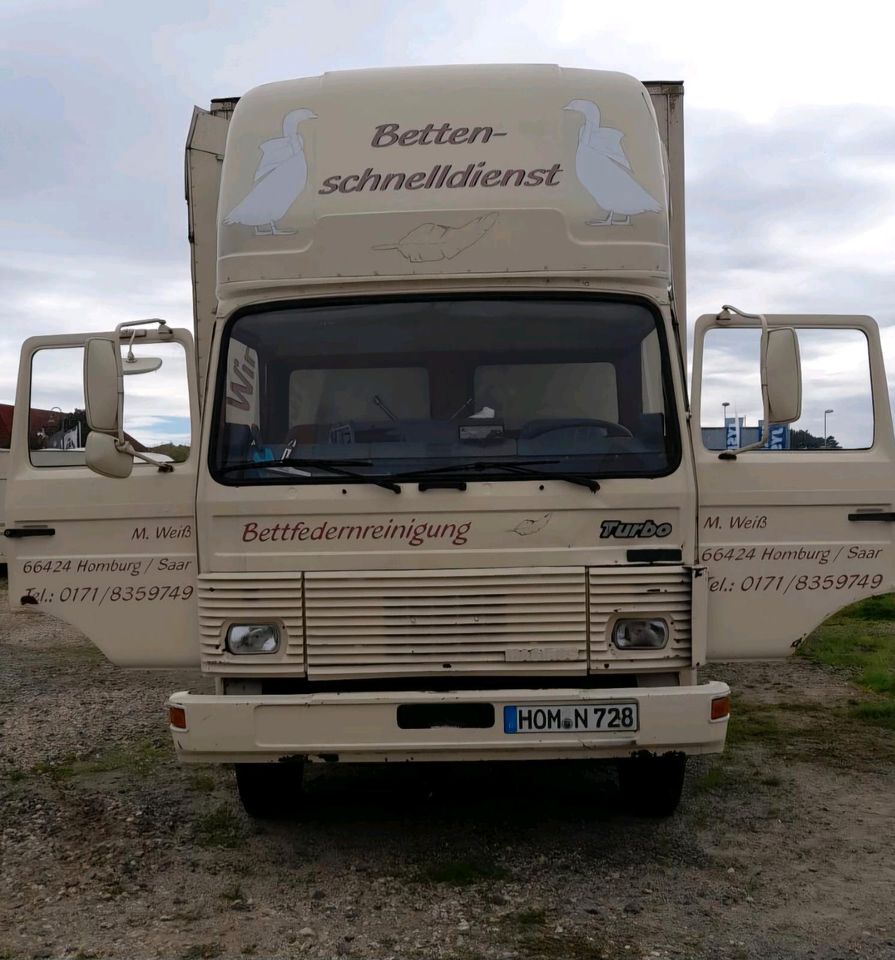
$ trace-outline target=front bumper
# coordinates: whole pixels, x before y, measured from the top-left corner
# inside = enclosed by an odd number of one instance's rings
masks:
[[[712,700],[730,695],[728,686],[718,681],[694,686],[614,689],[560,689],[442,692],[329,693],[275,696],[240,696],[173,694],[167,704],[185,711],[186,728],[170,727],[179,759],[185,762],[264,762],[297,755],[313,760],[376,761],[494,760],[601,758],[623,757],[642,750],[660,753],[678,751],[693,755],[723,751],[728,719],[711,720]],[[628,732],[509,734],[503,731],[503,706],[591,703],[609,704],[634,701],[639,704],[639,730]],[[424,729],[400,729],[396,712],[400,704],[455,704],[487,703],[495,705],[495,726],[484,728],[437,727]]]

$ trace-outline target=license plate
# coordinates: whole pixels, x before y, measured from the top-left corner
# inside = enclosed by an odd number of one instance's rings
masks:
[[[618,702],[614,703],[581,703],[577,704],[522,706],[509,705],[504,707],[504,733],[509,734],[568,733],[629,731],[636,731],[639,725],[638,706],[637,702]]]

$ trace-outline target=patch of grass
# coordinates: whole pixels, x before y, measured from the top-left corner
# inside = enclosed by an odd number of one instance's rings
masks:
[[[248,944],[241,948],[241,954],[244,956],[253,956],[257,953],[258,945],[254,943]]]
[[[172,749],[167,745],[161,746],[151,740],[143,740],[127,743],[117,744],[89,757],[71,755],[56,762],[40,762],[32,768],[31,773],[58,781],[69,780],[77,777],[116,772],[121,772],[131,778],[143,778],[153,773],[160,764],[169,759]]]
[[[871,664],[865,667],[860,675],[859,682],[868,689],[876,693],[885,694],[895,697],[895,665],[891,666],[882,663],[878,665]]]
[[[851,713],[858,718],[866,722],[895,731],[895,698],[891,701],[871,702],[859,704],[851,708]]]
[[[122,772],[134,777],[144,778],[153,772],[159,765],[169,758],[171,751],[167,745],[161,746],[150,739],[131,743],[119,744],[103,751],[93,758],[77,763],[73,771],[78,775],[87,775],[112,772]]]
[[[811,634],[801,653],[814,662],[846,672],[855,683],[880,697],[878,701],[865,702],[852,707],[848,714],[856,720],[895,730],[895,593],[866,599],[845,609],[822,625]]]
[[[881,596],[871,597],[846,607],[835,616],[834,620],[847,619],[873,620],[878,621],[895,620],[895,594],[886,594]]]
[[[720,763],[713,766],[702,776],[694,782],[694,790],[698,793],[708,793],[716,791],[726,786],[728,779],[728,775],[726,770]]]
[[[72,757],[61,760],[57,763],[40,762],[31,769],[32,773],[39,776],[45,776],[57,781],[63,781],[72,778],[75,774],[75,767],[76,759]]]
[[[28,772],[20,768],[13,767],[2,771],[0,774],[0,779],[3,779],[12,784],[21,782],[27,778]],[[3,960],[2,954],[0,954],[0,960]]]
[[[51,659],[64,659],[100,663],[106,663],[106,658],[98,648],[88,641],[75,644],[58,644],[47,647],[43,652],[45,656]]]
[[[196,944],[189,946],[182,955],[182,960],[212,960],[223,953],[223,947],[218,943],[206,943],[204,944]]]
[[[423,878],[434,883],[442,883],[454,886],[468,886],[477,883],[506,880],[510,878],[510,872],[505,868],[492,862],[482,861],[449,860],[436,862],[425,866],[421,872]]]
[[[245,894],[240,884],[237,883],[231,887],[228,887],[221,891],[220,898],[229,902],[235,902],[245,900]]]
[[[517,945],[523,956],[529,957],[533,960],[615,960],[622,957],[635,957],[640,955],[632,949],[625,950],[621,947],[611,946],[580,934],[568,933],[549,933],[545,931],[539,931],[524,936],[517,940]]]
[[[213,792],[216,786],[215,778],[210,773],[197,773],[190,778],[189,789],[195,792],[207,794]]]
[[[809,638],[802,651],[802,655],[817,663],[847,672],[852,680],[871,691],[895,695],[895,623],[846,620],[829,621],[817,629]]]
[[[199,845],[209,847],[235,848],[241,846],[245,840],[246,834],[245,828],[240,818],[224,804],[214,810],[198,817],[193,826],[194,838]]]
[[[772,707],[736,700],[732,708],[728,729],[728,743],[734,746],[750,741],[761,741],[767,743],[780,743],[785,736]]]
[[[895,738],[889,737],[887,731],[895,728],[895,699],[852,701],[776,704],[739,702],[732,711],[728,741],[735,757],[737,750],[757,749],[787,763],[801,761],[842,769],[853,769],[895,760]],[[783,782],[776,776],[763,776],[757,769],[753,778],[768,787],[781,787]]]

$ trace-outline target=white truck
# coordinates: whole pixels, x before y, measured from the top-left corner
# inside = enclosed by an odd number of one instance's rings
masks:
[[[113,662],[129,668],[199,667],[216,681],[215,694],[173,693],[167,706],[176,752],[184,762],[234,763],[242,802],[253,816],[278,815],[297,802],[304,762],[602,759],[617,762],[623,797],[641,814],[668,815],[680,800],[686,757],[723,750],[730,705],[728,686],[696,678],[706,660],[785,657],[828,614],[861,597],[892,589],[893,433],[878,330],[867,316],[753,315],[728,306],[696,323],[691,394],[686,381],[682,86],[597,71],[503,64],[347,72],[272,84],[194,112],[185,156],[197,339],[158,320],[130,322],[109,333],[30,338],[23,347],[16,409],[30,408],[37,371],[81,368],[90,434],[71,464],[45,463],[28,451],[27,416],[16,416],[7,494],[10,603],[49,612],[81,629]],[[124,432],[133,388],[168,368],[180,356],[189,391],[191,452],[178,464],[137,452]],[[870,418],[847,449],[796,450],[787,439],[805,404],[831,409],[815,360],[831,344],[851,383],[864,379]],[[754,390],[762,437],[714,451],[703,442],[703,427],[715,426],[719,385]]]

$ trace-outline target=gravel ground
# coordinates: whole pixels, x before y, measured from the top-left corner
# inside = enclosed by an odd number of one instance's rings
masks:
[[[661,822],[637,821],[619,809],[612,771],[585,763],[435,767],[314,767],[303,813],[290,823],[256,825],[241,814],[231,770],[177,766],[161,709],[170,690],[208,686],[197,673],[129,673],[111,666],[68,626],[39,614],[0,614],[0,957],[308,958],[558,960],[661,958],[753,960],[895,958],[895,735],[862,723],[850,711],[861,695],[841,678],[799,659],[776,665],[749,664],[711,670],[739,693],[729,751],[722,758],[690,762],[684,803],[677,816]]]

